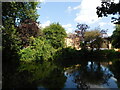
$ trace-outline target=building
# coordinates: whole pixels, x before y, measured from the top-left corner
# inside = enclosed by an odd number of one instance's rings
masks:
[[[78,50],[80,49],[80,40],[79,36],[78,36],[75,34],[69,33],[71,34],[67,34],[69,35],[65,38],[66,47],[70,47],[74,48]]]

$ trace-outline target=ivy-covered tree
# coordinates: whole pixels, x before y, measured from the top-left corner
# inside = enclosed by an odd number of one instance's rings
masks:
[[[44,28],[43,31],[44,35],[46,39],[47,41],[48,39],[48,41],[55,49],[62,48],[64,47],[65,43],[65,38],[67,35],[64,28],[58,23],[56,23],[58,24],[54,23],[49,26]]]
[[[120,48],[120,25],[116,25],[116,28],[113,32],[112,39],[112,43],[113,47],[118,48]]]

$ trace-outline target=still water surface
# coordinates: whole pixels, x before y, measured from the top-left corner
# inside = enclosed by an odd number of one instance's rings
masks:
[[[118,60],[109,65],[107,62],[102,62],[98,61],[98,62],[89,61],[82,62],[76,65],[75,64],[68,66],[63,67],[54,63],[48,62],[40,64],[38,63],[21,63],[20,67],[19,67],[17,72],[14,74],[7,74],[5,78],[3,76],[4,81],[3,83],[3,87],[14,88],[35,88],[35,90],[40,90],[44,88],[44,89],[51,88],[80,88],[84,89],[95,88],[120,88],[120,61]]]
[[[89,87],[87,88],[118,88],[117,83],[116,84],[117,80],[114,76],[113,74],[109,69],[109,68],[102,65],[100,66],[101,68],[100,72],[101,70],[102,73],[101,77],[102,79],[101,80],[97,79],[96,82],[94,82],[95,80],[94,76],[96,76],[97,78],[96,74],[97,76],[97,72],[95,70],[97,67],[97,66],[94,62],[94,69],[92,72],[90,71],[87,72],[92,73],[94,72],[94,74],[90,74],[86,73],[88,74],[88,78],[85,79],[90,79],[92,81],[90,81],[88,80],[88,81],[84,79],[84,76],[82,79],[81,73],[82,71],[78,69],[79,70],[73,70],[75,69],[71,70],[71,74],[70,71],[69,73],[70,69],[66,71],[65,72],[64,74],[67,78],[65,83],[65,87],[63,88],[79,88],[80,86],[80,84],[81,86],[83,81],[85,85],[84,86],[83,84],[83,88]],[[87,69],[90,69],[91,62],[88,62],[87,68],[88,67]],[[79,82],[75,82],[77,75],[79,79],[80,78],[78,81]],[[91,76],[91,78],[89,78],[89,74],[90,75],[93,75],[93,77]],[[77,83],[80,82],[82,83]],[[86,84],[86,87],[84,87],[85,86]]]
[[[64,83],[62,88],[81,88],[85,89],[94,88],[118,88],[117,81],[117,80],[114,76],[114,75],[110,70],[108,67],[108,65],[103,65],[99,63],[101,62],[88,62],[85,66],[85,64],[77,66],[71,67],[73,68],[68,68],[68,69],[64,71],[64,74],[63,78],[65,76],[66,77],[65,82],[62,83]],[[44,88],[44,86],[39,86],[38,89]]]

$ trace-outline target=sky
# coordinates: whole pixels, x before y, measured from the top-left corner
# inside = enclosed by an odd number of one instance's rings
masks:
[[[107,32],[109,36],[112,35],[112,34],[115,29],[115,26],[112,22],[111,24],[111,19],[112,15],[110,15],[107,17],[98,18],[97,14],[96,13],[96,7],[101,5],[101,0],[81,0],[78,2],[63,2],[65,1],[59,2],[47,2],[43,1],[40,5],[41,8],[37,8],[37,13],[40,15],[37,21],[39,21],[41,23],[41,27],[43,27],[43,28],[50,25],[51,23],[55,23],[59,22],[65,29],[67,33],[72,33],[77,29],[76,27],[77,23],[83,24],[87,24],[90,27],[89,30],[93,30],[98,27],[101,27],[99,28],[107,30]],[[117,0],[116,1],[117,3]]]

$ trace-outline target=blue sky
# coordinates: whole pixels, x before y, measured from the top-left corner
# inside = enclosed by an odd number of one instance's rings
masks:
[[[80,2],[43,2],[40,4],[41,8],[37,8],[37,12],[40,16],[39,15],[38,21],[40,21],[42,27],[44,28],[46,26],[50,25],[51,23],[58,22],[64,27],[67,33],[71,32],[75,32],[74,31],[76,28],[77,23],[81,23],[86,24],[90,26],[90,30],[92,30],[97,27],[99,26],[102,29],[108,29],[108,35],[111,35],[114,29],[114,27],[115,25],[111,23],[111,19],[112,15],[107,17],[98,18],[96,14],[96,7],[101,5],[99,4],[101,4],[99,0],[80,0]]]

